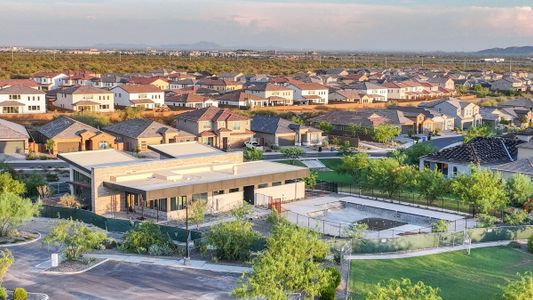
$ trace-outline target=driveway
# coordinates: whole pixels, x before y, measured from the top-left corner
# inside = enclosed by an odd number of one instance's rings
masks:
[[[181,269],[145,264],[137,264],[108,261],[85,273],[74,275],[54,275],[34,272],[32,267],[50,258],[50,252],[48,248],[38,241],[33,243],[9,248],[15,258],[15,262],[10,269],[4,281],[3,285],[7,288],[23,287],[30,292],[39,292],[48,294],[51,299],[232,299],[228,294],[234,287],[240,275],[231,273],[223,273],[189,269]],[[43,225],[43,231],[49,231]]]

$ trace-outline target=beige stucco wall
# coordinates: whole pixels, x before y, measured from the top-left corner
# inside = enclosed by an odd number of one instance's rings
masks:
[[[284,184],[277,186],[272,186],[255,190],[255,194],[260,194],[270,196],[274,199],[281,199],[282,202],[286,202],[305,198],[305,184],[303,181],[301,182],[292,183],[288,184]]]

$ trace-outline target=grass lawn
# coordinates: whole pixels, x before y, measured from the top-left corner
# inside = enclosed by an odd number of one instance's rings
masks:
[[[300,161],[298,160],[291,161],[293,160],[277,160],[279,161],[274,161],[276,162],[291,165],[303,167],[305,167],[307,166]]]
[[[440,295],[445,299],[497,299],[500,292],[499,286],[506,284],[506,280],[514,279],[517,272],[533,271],[533,255],[504,246],[478,249],[473,249],[469,257],[464,251],[459,251],[420,257],[389,260],[353,260],[351,264],[350,290],[357,296],[353,299],[362,299],[361,296],[370,286],[383,280],[405,278],[409,278],[413,282],[422,281],[426,284],[440,289]]]

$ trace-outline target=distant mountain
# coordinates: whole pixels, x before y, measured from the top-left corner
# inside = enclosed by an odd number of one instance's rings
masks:
[[[476,54],[485,55],[489,55],[510,56],[528,56],[533,55],[533,46],[524,46],[518,47],[514,46],[516,47],[496,48],[487,49],[475,52]]]
[[[168,44],[160,45],[138,44],[126,44],[122,43],[110,44],[106,44],[102,43],[93,45],[92,47],[100,49],[144,49],[148,48],[163,49],[168,49],[191,50],[209,50],[220,49],[225,48],[218,44],[212,42],[202,41],[194,43],[186,44]]]

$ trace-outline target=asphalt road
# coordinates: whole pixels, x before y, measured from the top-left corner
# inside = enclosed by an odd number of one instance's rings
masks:
[[[73,275],[58,275],[46,274],[33,271],[33,267],[45,261],[50,258],[49,248],[38,241],[27,245],[9,247],[15,258],[15,262],[8,272],[3,284],[7,288],[12,290],[17,287],[23,287],[30,292],[46,293],[53,299],[194,299],[232,299],[228,293],[234,288],[240,275],[232,273],[224,273],[187,269],[182,269],[144,264],[125,263],[108,261],[97,267],[84,273]]]

